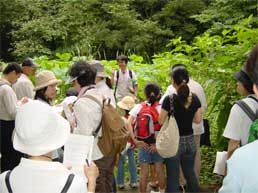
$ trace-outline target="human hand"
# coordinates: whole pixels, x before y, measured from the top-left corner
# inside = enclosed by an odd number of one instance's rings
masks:
[[[28,102],[30,100],[26,97],[23,97],[22,99],[17,102],[17,106],[19,107],[24,104]]]
[[[90,184],[91,182],[94,183],[95,183],[97,176],[98,178],[99,172],[99,171],[97,167],[93,161],[88,167],[88,165],[84,165],[84,173],[87,178],[88,178]]]
[[[151,144],[149,147],[149,152],[153,153],[156,152],[157,152],[156,145],[155,144]]]

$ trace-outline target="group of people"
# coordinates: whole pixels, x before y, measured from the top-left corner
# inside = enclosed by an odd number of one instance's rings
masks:
[[[99,60],[81,61],[75,62],[68,71],[69,78],[66,82],[74,85],[67,95],[73,95],[73,100],[66,104],[64,99],[62,113],[58,113],[54,107],[53,101],[57,94],[57,87],[61,82],[52,71],[44,70],[35,75],[35,87],[28,77],[34,75],[39,66],[30,58],[25,59],[21,66],[16,63],[8,64],[3,71],[0,81],[0,105],[1,161],[0,192],[6,193],[11,192],[84,192],[111,193],[116,191],[116,185],[122,189],[124,185],[124,172],[125,154],[129,158],[130,186],[135,189],[138,185],[136,162],[134,158],[134,149],[137,148],[138,156],[138,161],[140,165],[139,186],[139,193],[147,193],[150,166],[154,167],[159,192],[181,192],[185,187],[188,192],[199,192],[199,178],[201,165],[200,148],[200,137],[204,132],[203,119],[207,104],[203,89],[199,83],[191,79],[188,71],[185,65],[179,63],[171,67],[171,83],[165,94],[161,97],[161,87],[156,83],[147,83],[144,87],[145,100],[135,105],[138,93],[137,77],[133,71],[128,68],[128,57],[123,55],[116,57],[119,69],[113,72],[111,78],[106,74],[103,64]],[[104,155],[98,146],[98,141],[102,134],[102,128],[94,140],[92,158],[93,162],[89,165],[85,165],[83,169],[88,181],[79,176],[72,174],[71,170],[62,164],[62,151],[70,133],[81,135],[92,136],[102,119],[102,107],[93,100],[97,100],[101,103],[106,98],[110,98],[110,104],[115,108],[119,108],[130,137],[124,150],[120,155]],[[254,166],[257,156],[252,151],[257,146],[257,142],[246,145],[248,132],[246,128],[250,126],[251,122],[239,106],[233,105],[225,131],[223,135],[230,139],[228,149],[228,172],[220,192],[257,192],[255,170],[249,173],[241,164],[241,160],[250,167]],[[238,92],[248,97],[243,100],[254,110],[258,109],[257,99],[258,95],[258,44],[252,51],[244,68],[234,76],[238,81]],[[168,158],[161,157],[156,148],[156,138],[164,122],[168,116],[174,116],[179,130],[179,147],[175,156]],[[65,114],[65,107],[72,111],[72,118]],[[118,162],[118,170],[116,178],[114,174],[114,168]],[[236,151],[239,146],[245,146]]]

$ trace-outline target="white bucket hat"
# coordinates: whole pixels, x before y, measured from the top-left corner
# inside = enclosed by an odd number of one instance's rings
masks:
[[[53,72],[48,70],[45,70],[36,75],[35,80],[35,86],[34,90],[36,91],[41,89],[50,85],[56,84],[60,84],[62,81],[56,78]]]
[[[135,105],[135,101],[133,97],[129,96],[126,96],[122,98],[123,99],[116,104],[122,109],[129,110],[131,110]]]
[[[35,100],[30,100],[29,102],[21,106],[17,111],[15,122],[15,126],[13,143],[14,149],[21,152],[32,156],[36,156],[43,155],[59,148],[63,146],[67,140],[70,133],[70,128],[69,124],[61,115],[57,114],[51,106],[42,102]]]

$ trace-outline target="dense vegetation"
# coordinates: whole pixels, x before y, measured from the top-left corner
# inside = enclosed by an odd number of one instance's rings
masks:
[[[36,61],[45,69],[51,69],[57,76],[63,80],[67,78],[66,72],[73,62],[81,59],[98,58],[102,60],[108,74],[118,67],[114,59],[117,54],[124,53],[130,55],[129,67],[137,72],[140,89],[140,98],[143,98],[142,88],[146,82],[154,81],[159,83],[164,91],[170,83],[168,74],[170,66],[177,63],[185,63],[191,72],[191,76],[202,84],[205,90],[209,105],[206,115],[211,124],[212,148],[202,148],[203,156],[203,166],[202,175],[200,179],[202,183],[213,183],[222,179],[212,174],[216,151],[224,149],[226,145],[225,139],[221,137],[233,102],[240,97],[235,93],[236,81],[232,78],[233,73],[239,70],[244,63],[250,49],[258,40],[257,15],[258,17],[257,0],[114,0],[110,1],[100,0],[80,0],[68,1],[56,0],[40,1],[26,0],[22,1],[14,0],[1,0],[1,19],[0,23],[1,35],[1,59],[5,61],[12,60],[19,60],[27,56],[36,57]],[[62,99],[65,90],[69,85],[62,84],[58,101]]]

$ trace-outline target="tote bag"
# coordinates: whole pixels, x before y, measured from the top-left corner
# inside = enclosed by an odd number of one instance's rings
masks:
[[[163,158],[167,158],[175,156],[177,154],[179,143],[179,132],[177,123],[174,117],[172,116],[167,116],[167,117],[158,134],[156,140],[156,147],[158,152]]]
[[[176,155],[178,150],[180,136],[179,138],[179,131],[177,123],[174,116],[174,105],[173,107],[174,99],[175,95],[174,94],[170,96],[169,95],[170,103],[170,110],[165,120],[156,139],[156,147],[158,152],[163,158],[167,158],[172,157]]]

